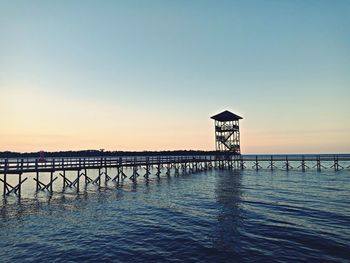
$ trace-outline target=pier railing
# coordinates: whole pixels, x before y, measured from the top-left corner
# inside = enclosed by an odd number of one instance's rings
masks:
[[[138,156],[133,157],[128,156],[126,157],[102,157],[60,158],[30,159],[8,159],[0,160],[0,174],[8,173],[7,174],[22,172],[22,173],[39,171],[43,172],[48,171],[86,169],[95,169],[101,167],[108,167],[110,168],[122,166],[126,167],[133,166],[164,164],[195,162],[211,162],[216,160],[215,156]]]
[[[77,157],[34,159],[35,158],[7,159],[0,159],[0,174],[23,173],[41,171],[41,172],[50,171],[66,170],[87,169],[95,169],[101,167],[106,167],[113,168],[121,166],[127,167],[134,166],[181,163],[198,162],[216,162],[222,160],[232,160],[241,164],[249,162],[267,163],[274,162],[315,162],[315,164],[327,162],[336,163],[346,163],[344,168],[348,168],[346,164],[350,163],[350,154],[332,155],[234,155],[230,156],[226,155],[211,154],[209,155],[172,156],[129,156],[115,157],[111,156],[107,157]],[[239,165],[237,168],[245,168]]]

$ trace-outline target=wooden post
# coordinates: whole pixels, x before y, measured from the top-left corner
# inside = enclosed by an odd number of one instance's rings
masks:
[[[146,170],[146,174],[145,172],[144,177],[148,179],[150,172],[150,166],[149,157],[146,157],[146,167],[144,169]]]
[[[269,166],[272,171],[274,168],[273,156],[271,154],[270,159],[270,163],[268,167],[269,169]]]
[[[22,182],[21,177],[22,177],[22,173],[19,173],[18,188],[18,196],[20,200],[21,196],[21,186]],[[22,160],[22,166],[23,164],[23,158]]]
[[[305,169],[308,168],[310,168],[306,165],[305,160],[305,158],[303,154],[302,158],[300,167],[299,165],[298,168],[301,167],[303,172],[305,172]]]
[[[241,170],[243,170],[247,167],[244,165],[244,163],[243,159],[242,154],[239,159],[240,166]]]
[[[8,163],[8,159],[5,159],[4,175],[4,179],[3,190],[3,196],[6,196],[7,184],[6,186],[7,182],[7,175]]]
[[[186,174],[187,172],[187,163],[185,159],[185,162],[182,163],[182,170],[183,174]]]
[[[335,171],[339,171],[339,168],[344,169],[344,167],[340,165],[339,164],[339,160],[338,156],[335,156],[334,154],[334,164],[330,167],[332,168],[333,166]]]
[[[99,169],[99,173],[98,182],[99,189],[101,185],[101,175],[102,177],[101,169]],[[101,159],[101,165],[102,163],[102,157]]]
[[[339,170],[338,165],[338,158],[335,158],[334,156],[335,161],[334,159],[335,163],[335,170],[338,171]]]
[[[313,166],[314,167],[312,168],[317,167],[317,171],[319,171],[320,172],[322,168],[327,168],[323,166],[322,166],[321,162],[321,158],[319,154],[317,157],[316,155],[316,164],[317,165]]]
[[[85,185],[89,184],[88,183],[87,169],[85,167],[84,171],[85,177]],[[85,163],[85,158],[84,161]],[[85,166],[85,165],[84,164],[84,166]]]
[[[170,172],[171,174],[170,169],[171,169],[169,163],[168,163],[166,168],[167,170],[166,175],[169,176],[170,176]]]
[[[104,161],[104,166],[105,170],[104,168],[105,172],[104,170],[105,178],[105,185],[110,178],[107,173],[107,160],[105,156]]]
[[[77,192],[81,191],[80,190],[80,178],[81,164],[81,158],[79,158],[79,167],[77,173],[77,179],[76,184]]]
[[[39,176],[38,163],[38,159],[35,159],[35,163],[36,177],[36,192],[40,191],[39,190],[39,185],[38,180],[39,182]]]
[[[161,167],[159,163],[158,162],[157,170],[157,174],[156,172],[157,177],[159,177],[161,173]]]
[[[63,170],[63,185],[62,189],[64,190],[66,186],[66,170]]]
[[[6,186],[7,188],[6,182],[7,184],[7,175],[5,170],[4,176],[3,191],[3,196],[6,196],[6,188],[7,190]]]
[[[118,166],[116,167],[117,171],[117,172],[116,176],[111,180],[113,181],[117,181],[117,183],[119,183],[120,171],[120,167]]]
[[[179,174],[179,166],[180,165],[176,164],[174,166],[175,171],[175,175],[178,176]]]
[[[290,167],[289,164],[288,156],[286,156],[286,169],[288,172]]]
[[[253,166],[253,169],[254,167],[257,172],[260,168],[262,168],[259,164],[258,157],[256,154],[255,162]]]
[[[337,167],[338,161],[335,155],[333,157],[333,165],[329,168],[334,168],[335,172],[336,171],[339,169]]]
[[[50,191],[52,194],[53,190],[53,173],[55,172],[51,171],[50,176]]]

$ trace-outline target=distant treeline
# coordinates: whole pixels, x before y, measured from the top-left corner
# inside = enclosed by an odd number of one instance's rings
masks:
[[[43,152],[28,152],[22,153],[18,152],[14,152],[8,151],[0,152],[0,158],[30,158],[49,157],[47,158],[54,157],[98,157],[105,156],[103,157],[112,156],[134,156],[138,155],[147,156],[159,156],[163,155],[172,156],[177,155],[175,156],[184,155],[182,156],[189,155],[202,155],[215,154],[215,151],[205,151],[187,150],[165,151],[111,151],[89,150],[82,150],[80,151],[71,151]]]

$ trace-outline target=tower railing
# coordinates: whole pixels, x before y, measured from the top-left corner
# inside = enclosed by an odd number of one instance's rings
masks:
[[[220,132],[223,131],[237,131],[239,130],[239,126],[237,125],[227,125],[225,126],[215,126],[216,131]]]

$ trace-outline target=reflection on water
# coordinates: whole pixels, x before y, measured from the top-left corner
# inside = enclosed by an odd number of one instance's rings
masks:
[[[215,237],[216,235],[214,246],[221,251],[236,252],[238,257],[240,250],[240,242],[236,242],[240,240],[240,228],[242,225],[242,217],[240,209],[241,205],[241,197],[242,193],[241,184],[241,170],[235,171],[224,171],[218,175],[215,191],[217,201],[220,208],[217,218],[218,222],[215,232]]]
[[[219,171],[215,170],[196,174],[146,179],[141,177],[136,184],[126,179],[119,184],[109,183],[102,188],[88,187],[78,195],[73,190],[62,193],[57,192],[51,196],[42,192],[33,197],[24,198],[19,202],[15,198],[9,199],[1,205],[0,216],[0,262],[22,262],[24,257],[28,262],[49,261],[95,262],[100,261],[127,262],[227,262],[278,261],[282,262],[299,261],[313,262],[326,261],[342,262],[349,260],[350,226],[350,173],[346,171],[336,173],[329,171],[319,173],[315,172],[255,171]]]

